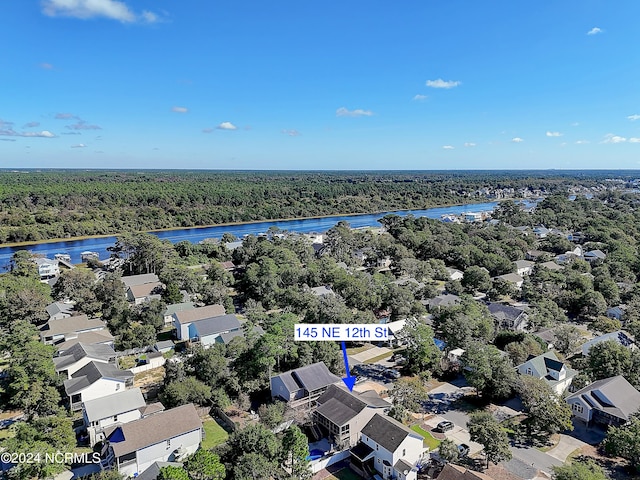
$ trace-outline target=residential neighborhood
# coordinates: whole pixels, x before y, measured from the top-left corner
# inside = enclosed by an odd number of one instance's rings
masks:
[[[640,295],[634,266],[621,260],[626,247],[593,228],[570,229],[556,218],[554,209],[601,217],[596,201],[549,197],[526,211],[515,201],[501,202],[491,215],[462,214],[458,222],[386,214],[378,227],[354,229],[342,221],[321,236],[274,230],[261,235],[172,245],[145,233],[118,238],[111,261],[97,261],[46,271],[47,261],[19,251],[2,281],[9,300],[1,305],[6,316],[2,376],[4,395],[1,448],[5,451],[37,448],[97,453],[99,462],[32,466],[7,461],[2,467],[21,478],[178,478],[177,470],[192,478],[353,480],[484,479],[535,480],[561,478],[564,467],[606,472],[607,478],[633,478],[639,456],[629,453],[628,436],[640,434],[640,354],[635,338],[640,332]],[[294,342],[296,324],[380,324],[389,333],[385,341]],[[608,213],[609,203],[597,204]]]

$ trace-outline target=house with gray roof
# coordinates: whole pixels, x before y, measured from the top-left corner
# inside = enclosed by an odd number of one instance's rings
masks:
[[[624,331],[620,330],[620,331],[611,332],[594,338],[584,343],[581,347],[583,356],[587,356],[593,346],[606,341],[614,341],[627,348],[633,350],[637,348],[631,335]]]
[[[120,281],[121,280],[125,287],[125,290],[130,287],[152,283],[158,283],[159,279],[157,275],[152,273],[148,273],[150,274],[145,274],[126,276],[121,277]]]
[[[571,407],[574,416],[588,423],[592,422],[598,424],[619,426],[624,424],[630,420],[631,415],[635,414],[640,408],[640,394],[622,375],[596,381],[572,394],[566,400]]]
[[[131,302],[137,305],[148,302],[155,299],[160,301],[164,287],[162,283],[158,282],[151,283],[147,283],[140,285],[134,285],[127,287],[126,295],[127,297],[127,301]]]
[[[98,330],[94,331],[82,332],[76,334],[67,335],[67,339],[54,345],[57,350],[56,356],[64,354],[69,349],[78,343],[82,343],[86,345],[91,345],[98,344],[107,345],[113,348],[115,337],[106,329],[102,330]]]
[[[577,375],[577,371],[567,367],[564,363],[559,360],[553,351],[549,351],[537,356],[530,356],[527,361],[515,367],[520,375],[529,375],[544,380],[557,395],[562,395],[569,387],[573,378]]]
[[[376,413],[368,422],[361,431],[360,442],[351,449],[351,467],[369,479],[377,473],[384,478],[411,480],[417,480],[418,467],[428,450],[423,445],[424,438],[407,427],[386,415]]]
[[[389,409],[390,405],[371,392],[364,394],[349,391],[346,387],[334,384],[329,386],[326,390],[317,400],[317,406],[313,414],[314,422],[329,439],[329,441],[339,449],[351,448],[359,441],[360,433],[364,427],[376,413],[383,413]]]
[[[202,320],[225,315],[225,310],[224,306],[217,304],[190,309],[179,310],[173,313],[173,323],[176,330],[176,338],[179,340],[185,341],[190,339],[190,328],[193,323]]]
[[[585,252],[583,256],[585,260],[589,262],[590,263],[595,262],[602,261],[606,259],[606,254],[597,248],[596,250],[593,250]]]
[[[302,403],[297,401],[303,400],[304,403],[310,404],[316,400],[326,390],[329,385],[336,383],[341,382],[340,377],[331,373],[323,362],[316,363],[285,372],[270,378],[271,395],[272,399],[279,399],[289,403]]]
[[[66,379],[69,379],[75,372],[79,370],[91,361],[102,363],[108,363],[115,364],[116,358],[116,353],[111,346],[102,344],[94,344],[86,345],[82,343],[77,343],[68,349],[61,355],[53,358],[56,372]]]
[[[76,411],[81,410],[83,402],[106,396],[126,389],[133,386],[133,382],[134,374],[128,370],[120,370],[114,364],[91,361],[80,369],[72,374],[70,378],[64,381],[64,388],[69,399],[71,411]]]
[[[493,302],[487,305],[489,311],[497,323],[499,328],[515,331],[525,331],[528,325],[528,315],[524,309],[509,305]]]
[[[313,287],[309,289],[310,293],[314,295],[319,297],[324,296],[331,296],[335,295],[335,294],[331,288],[327,286],[319,286],[317,287]]]
[[[90,446],[94,445],[99,441],[103,441],[110,432],[116,427],[122,424],[137,420],[151,413],[164,410],[163,404],[155,404],[156,408],[148,409],[140,388],[131,388],[103,397],[84,402],[83,407],[83,416],[85,425],[89,436]]]
[[[525,275],[529,275],[532,271],[535,264],[535,262],[527,260],[518,260],[514,262],[516,269],[516,273],[521,276]]]
[[[196,452],[202,440],[203,432],[202,422],[193,404],[187,404],[118,426],[106,438],[106,451],[101,464],[102,468],[116,468],[121,475],[128,477],[134,477],[143,472],[156,462],[180,462],[190,455]]]
[[[447,307],[455,305],[460,303],[461,299],[459,296],[451,294],[442,294],[426,301],[429,307],[429,311],[439,311],[443,307]]]
[[[170,466],[179,468],[183,468],[183,463],[179,462],[155,462],[141,473],[135,477],[138,480],[156,480],[160,474],[161,467],[162,468]]]
[[[524,280],[522,276],[516,273],[508,273],[494,277],[495,279],[499,279],[512,285],[517,289],[521,289]]]
[[[192,322],[188,328],[190,341],[197,341],[203,346],[207,347],[215,343],[227,343],[235,337],[244,335],[239,319],[235,314],[228,314],[204,319]]]
[[[106,325],[101,319],[89,319],[86,314],[56,319],[51,319],[40,328],[40,337],[45,344],[55,344],[75,338],[81,333],[99,331],[106,329]]]
[[[73,312],[73,304],[62,302],[55,302],[46,306],[46,311],[50,320],[54,320],[66,318],[72,316]]]

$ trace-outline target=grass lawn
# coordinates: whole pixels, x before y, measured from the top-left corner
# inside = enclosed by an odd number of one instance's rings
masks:
[[[344,468],[326,477],[324,480],[362,480],[362,477],[358,475],[349,468]]]
[[[208,419],[203,422],[203,426],[205,433],[205,438],[202,442],[202,448],[206,449],[210,449],[220,444],[224,443],[227,439],[229,435],[214,419]]]
[[[389,352],[380,355],[367,360],[363,363],[368,364],[375,363],[378,361],[391,357],[394,353],[393,351],[389,351]]]
[[[429,451],[433,451],[439,447],[440,441],[432,436],[429,432],[425,430],[418,425],[414,425],[410,429],[424,437],[424,446],[429,448]]]
[[[373,347],[371,344],[367,344],[360,347],[347,348],[347,354],[350,355],[354,355],[370,349]]]

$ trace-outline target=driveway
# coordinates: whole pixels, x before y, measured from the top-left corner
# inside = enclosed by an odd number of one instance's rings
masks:
[[[588,444],[577,438],[572,437],[567,435],[561,434],[560,439],[557,445],[553,448],[547,452],[547,454],[563,462],[566,461],[567,457],[573,452],[578,449],[580,449]]]
[[[553,472],[553,467],[562,465],[564,462],[552,456],[533,447],[526,448],[518,447],[510,447],[514,458],[519,460],[526,465],[530,465],[534,468],[550,474]]]
[[[470,449],[469,455],[472,455],[481,451],[483,447],[479,444],[470,440],[470,435],[466,428],[466,418],[469,418],[465,413],[456,411],[450,411],[442,415],[437,415],[425,421],[425,424],[433,429],[435,429],[439,423],[446,420],[454,423],[454,428],[451,430],[444,433],[445,437],[451,440],[458,445],[463,444],[463,443],[469,445]]]
[[[374,347],[353,355],[349,355],[349,359],[353,366],[354,365],[366,362],[378,356],[392,352],[389,348],[383,347],[375,347]]]

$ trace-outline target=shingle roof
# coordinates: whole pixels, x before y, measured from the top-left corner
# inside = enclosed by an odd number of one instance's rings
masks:
[[[442,294],[444,295],[439,295],[428,301],[429,305],[432,307],[438,307],[454,305],[460,303],[461,299],[459,296],[451,294]]]
[[[413,468],[414,466],[402,459],[399,459],[394,466],[394,468],[396,471],[404,473],[405,472],[410,472]]]
[[[163,314],[164,316],[168,316],[178,312],[188,310],[192,310],[196,308],[194,302],[181,302],[183,303],[172,304],[167,306]]]
[[[331,289],[326,286],[320,286],[316,287],[310,288],[310,292],[314,295],[319,296],[330,295],[334,295],[334,293]]]
[[[65,351],[61,356],[53,358],[54,363],[57,371],[61,371],[78,361],[86,357],[107,362],[115,358],[116,354],[111,346],[103,344],[94,344],[86,345],[82,343],[77,343]]]
[[[177,321],[181,324],[191,323],[200,320],[225,315],[225,310],[223,306],[218,304],[210,305],[189,310],[179,311],[174,314]]]
[[[330,372],[323,362],[320,362],[305,366],[292,371],[292,374],[307,391],[314,391],[336,382],[341,381],[339,377]]]
[[[534,267],[532,266],[536,264],[534,262],[526,260],[518,260],[514,262],[516,266],[517,269]]]
[[[122,277],[121,280],[125,287],[129,287],[151,283],[159,282],[159,277],[155,274],[143,274],[139,275],[135,275]]]
[[[519,275],[514,273],[510,273],[502,275],[495,277],[503,280],[507,282],[516,283],[522,282],[523,278]]]
[[[423,437],[408,428],[390,417],[376,413],[362,430],[362,434],[370,438],[375,442],[390,452],[395,452],[408,435],[412,435],[418,437],[423,441]]]
[[[241,330],[236,330],[228,332],[227,332],[220,334],[219,338],[223,342],[221,343],[228,344],[233,338],[240,337],[244,337],[244,332]]]
[[[367,404],[352,393],[335,385],[329,385],[326,391],[317,400],[318,406],[316,411],[321,414],[336,425],[341,426],[346,424],[364,409],[367,407]]]
[[[73,310],[73,305],[66,304],[61,302],[55,302],[50,304],[45,308],[49,316],[52,317],[58,314],[62,313],[62,314],[70,316]]]
[[[225,332],[236,329],[240,329],[241,325],[236,315],[234,314],[228,314],[202,319],[203,320],[194,321],[192,325],[196,330],[200,338]]]
[[[141,473],[135,477],[138,480],[156,480],[160,473],[160,469],[164,467],[171,466],[182,468],[183,464],[179,462],[155,462]]]
[[[192,431],[202,428],[202,423],[193,404],[187,404],[143,418],[120,426],[109,435],[108,439],[114,453],[118,457],[167,440]],[[117,441],[121,435],[125,440]]]
[[[81,343],[88,345],[112,343],[115,339],[107,329],[95,331],[85,332],[78,333],[76,338],[73,338],[57,344],[55,346],[61,355],[75,345]]]
[[[614,341],[626,347],[631,347],[634,343],[632,338],[623,331],[619,330],[621,331],[612,332],[596,337],[589,341],[582,344],[581,348],[584,355],[588,355],[590,350],[593,346],[603,342],[610,341]]]
[[[134,298],[141,298],[150,296],[154,294],[160,294],[163,285],[159,282],[155,282],[153,283],[147,283],[140,285],[134,285],[129,287],[129,291],[130,291]]]
[[[102,320],[96,319],[89,319],[86,314],[59,319],[51,319],[42,327],[41,332],[42,337],[78,332],[85,330],[96,329],[100,328],[104,329],[106,326]]]
[[[567,397],[567,401],[573,399],[580,398],[596,409],[607,413],[623,420],[629,420],[630,416],[637,412],[640,407],[640,393],[621,375],[596,381]]]
[[[508,305],[497,303],[489,303],[488,306],[489,311],[496,319],[501,320],[514,320],[520,316],[524,311],[522,309]]]
[[[122,391],[114,394],[84,402],[84,410],[89,422],[97,421],[105,418],[139,409],[146,406],[140,387]]]
[[[551,270],[561,270],[564,268],[563,267],[552,261],[550,261],[539,264],[543,267],[547,268]]]
[[[107,363],[97,363],[92,361],[73,374],[72,378],[64,381],[65,392],[69,395],[75,394],[102,378],[105,378],[125,381],[133,378],[134,374],[127,370],[120,370],[115,365]]]
[[[466,469],[463,467],[449,463],[447,463],[441,472],[436,479],[439,480],[493,480],[492,478],[485,474]]]
[[[584,257],[587,258],[593,258],[604,259],[606,258],[606,254],[597,248],[596,250],[589,251],[585,253],[584,252]]]

